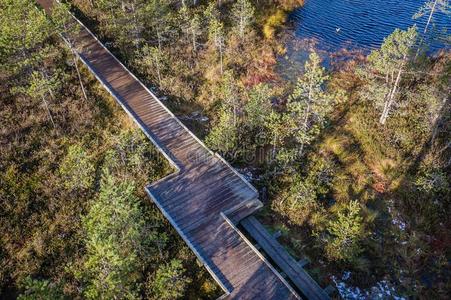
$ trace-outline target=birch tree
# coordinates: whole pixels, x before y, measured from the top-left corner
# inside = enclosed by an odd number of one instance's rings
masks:
[[[184,34],[186,38],[187,42],[192,44],[193,52],[197,52],[198,38],[202,33],[201,24],[201,20],[199,14],[195,13],[196,14],[191,14],[187,6],[183,6],[180,11],[181,20],[182,24],[181,25],[181,29]]]
[[[220,60],[220,69],[222,75],[223,73],[223,56],[225,45],[225,38],[224,25],[221,21],[219,17],[220,14],[214,2],[211,2],[205,11],[205,15],[209,23],[208,33],[209,37],[209,41],[214,47],[219,54]]]
[[[430,0],[425,3],[418,11],[413,17],[413,19],[419,19],[427,15],[427,20],[425,26],[423,30],[423,34],[416,53],[415,58],[420,54],[421,48],[425,43],[426,38],[428,35],[431,36],[431,34],[428,34],[429,32],[430,25],[433,24],[433,17],[437,12],[445,14],[450,14],[450,6],[448,0]]]
[[[222,75],[224,72],[223,62],[223,58],[225,43],[225,36],[223,23],[217,19],[213,19],[210,23],[209,30],[209,38],[211,42],[214,46],[216,50],[219,54],[220,62],[220,71]]]
[[[72,17],[69,10],[69,6],[64,3],[55,3],[52,12],[51,18],[56,31],[65,39],[72,55],[73,63],[75,68],[79,83],[83,96],[86,101],[88,100],[87,93],[84,85],[82,79],[79,67],[78,66],[78,56],[77,51],[83,50],[75,44],[75,37],[78,33],[80,29],[79,25]]]
[[[52,115],[50,107],[50,100],[55,100],[55,96],[54,91],[59,87],[61,83],[58,78],[57,74],[49,75],[44,71],[34,71],[31,76],[29,81],[29,85],[25,87],[18,87],[13,91],[16,92],[25,94],[32,99],[41,101],[42,105],[46,112],[48,117],[54,128],[56,128],[56,124]]]
[[[363,97],[373,102],[381,112],[379,120],[380,124],[384,125],[392,111],[396,108],[398,103],[401,85],[403,77],[408,70],[410,61],[415,43],[417,39],[417,30],[415,26],[405,30],[396,29],[390,36],[386,37],[380,49],[372,51],[368,58],[368,63],[362,73],[364,79],[366,79],[367,83],[362,93]]]
[[[433,17],[435,13],[440,12],[445,14],[449,14],[450,12],[450,8],[449,1],[447,0],[430,0],[425,3],[413,17],[414,19],[418,19],[424,16],[428,16],[428,18],[425,27],[422,34],[426,34],[428,31],[429,27],[433,21]]]
[[[139,52],[137,56],[137,62],[139,66],[145,73],[149,74],[152,78],[157,80],[160,88],[163,88],[163,73],[166,67],[167,58],[164,52],[157,47],[147,46],[146,44]]]
[[[231,13],[232,13],[232,18],[238,31],[240,37],[243,38],[246,31],[249,26],[253,23],[254,19],[254,8],[251,3],[247,0],[237,0],[237,2],[233,5]]]

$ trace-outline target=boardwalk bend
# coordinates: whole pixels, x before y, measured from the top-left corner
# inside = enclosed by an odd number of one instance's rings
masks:
[[[240,220],[248,216],[261,207],[257,191],[221,157],[213,153],[166,108],[153,93],[149,90],[125,67],[108,50],[81,22],[74,18],[74,23],[79,22],[81,29],[71,39],[81,60],[113,96],[117,101],[173,166],[176,172],[146,187],[147,193],[221,287],[225,293],[221,298],[228,299],[294,299],[299,297],[286,281],[254,247],[235,226]],[[51,12],[52,0],[37,0],[47,12]]]

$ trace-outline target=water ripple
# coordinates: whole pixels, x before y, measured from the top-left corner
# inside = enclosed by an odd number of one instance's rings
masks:
[[[306,0],[305,6],[296,10],[290,15],[290,19],[294,24],[296,37],[301,39],[314,37],[320,40],[319,47],[325,50],[336,50],[350,44],[354,45],[355,47],[368,50],[380,46],[384,38],[390,34],[396,28],[406,29],[416,23],[421,32],[427,20],[427,15],[414,21],[412,17],[426,1],[422,0]],[[434,15],[434,23],[437,29],[451,31],[451,26],[450,16],[439,12]],[[435,50],[450,46],[439,42],[433,42],[430,50]]]

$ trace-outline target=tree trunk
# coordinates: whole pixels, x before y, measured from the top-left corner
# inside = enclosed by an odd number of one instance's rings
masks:
[[[84,85],[82,81],[81,75],[78,66],[78,61],[77,61],[75,52],[72,48],[71,50],[72,50],[74,64],[79,81],[82,91],[84,97],[86,101],[88,101],[87,94]]]
[[[383,125],[385,124],[388,117],[390,111],[395,101],[395,96],[397,92],[403,71],[404,66],[405,62],[404,62],[402,66],[400,68],[397,75],[396,80],[387,100],[384,105],[384,109],[380,118],[379,122]],[[406,58],[405,56],[404,61]]]
[[[240,29],[239,27],[240,37],[243,38],[244,36],[244,24],[245,24],[243,16],[241,16],[240,19],[240,26],[239,24]]]
[[[161,52],[161,36],[158,26],[157,29],[157,33],[158,47]]]
[[[416,60],[420,52],[420,49],[425,39],[425,37],[424,35],[427,33],[429,25],[430,25],[433,15],[435,12],[435,10],[438,0],[435,0],[430,12],[428,19],[423,32],[423,36],[421,39],[421,40],[415,55],[415,60]]]
[[[272,159],[275,159],[276,150],[277,136],[277,132],[276,134],[275,132],[273,141],[272,154]]]
[[[307,134],[308,124],[308,120],[310,112],[310,103],[311,102],[307,103],[307,108],[304,114],[303,130],[305,135]],[[302,155],[305,143],[305,141],[303,140],[301,141],[300,150],[300,154]]]
[[[223,59],[222,46],[219,47],[220,57],[220,69],[222,75],[223,73]]]
[[[439,0],[435,0],[432,9],[431,7],[431,11],[427,22],[423,33],[426,34],[427,31],[433,16],[434,12],[435,12],[435,8],[438,1]]]
[[[49,108],[48,103],[43,95],[42,97],[41,95],[42,100],[48,114],[50,120],[54,128],[56,128],[56,127],[55,123],[51,114],[51,112]]]
[[[141,36],[140,32],[136,15],[136,11],[135,6],[136,5],[132,4],[133,17],[134,33],[135,37],[134,40],[135,46],[137,50],[139,49],[139,45],[140,37]]]
[[[196,40],[196,35],[194,27],[192,30],[192,37],[193,49],[195,53],[197,51]]]
[[[157,72],[157,73],[159,84],[160,90],[162,87],[162,81],[161,77],[160,68],[158,61],[158,59],[155,60],[155,64]]]

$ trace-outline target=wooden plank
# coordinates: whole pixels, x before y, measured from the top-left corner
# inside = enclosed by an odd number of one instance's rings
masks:
[[[265,268],[264,263],[254,254],[256,253],[252,253],[247,259],[243,261],[239,260],[230,262],[230,260],[226,261],[222,267],[222,268],[227,271],[230,275],[228,279],[234,286],[244,281],[249,281],[252,277],[257,276],[259,270]],[[267,285],[269,280],[273,280],[275,278],[271,277],[266,279],[267,281],[261,281],[260,284]],[[240,257],[237,255],[238,259]]]
[[[310,263],[310,260],[306,258],[304,258],[300,260],[299,259],[298,263],[301,268],[303,268]]]
[[[140,96],[135,98],[137,99],[129,99],[127,102],[131,108],[132,107],[138,110],[142,109],[146,109],[150,111],[157,112],[163,112],[167,114],[167,112],[157,103],[154,101],[145,99],[144,100],[142,95],[138,95]]]
[[[240,236],[248,245],[259,257],[265,264],[266,268],[267,268],[276,276],[272,277],[269,277],[265,276],[267,280],[275,280],[279,279],[280,283],[280,284],[284,285],[287,290],[288,290],[290,294],[289,299],[294,299],[294,298],[298,299],[299,297],[297,294],[291,287],[280,275],[274,268],[261,253],[257,251],[254,247],[247,239],[242,232],[240,232],[237,228],[224,213],[221,213],[221,215],[235,232],[237,232]]]
[[[256,200],[241,207],[235,209],[234,211],[225,213],[228,215],[232,222],[236,224],[243,219],[254,213],[262,207],[263,205],[258,199],[254,199]]]
[[[215,197],[208,201],[201,201],[207,198],[197,198],[193,200],[189,197],[180,198],[180,200],[170,205],[165,206],[173,215],[178,215],[177,220],[183,228],[185,228],[187,219],[191,219],[191,226],[197,222],[197,217],[202,217],[198,214],[200,214],[204,217],[217,211],[221,211],[225,201],[229,201],[231,197],[235,197],[233,193],[230,193],[224,196],[218,195],[213,196]],[[190,206],[189,210],[186,209]]]
[[[214,184],[212,188],[215,194],[221,194],[230,189],[227,185],[222,184],[222,182],[217,182],[222,179],[219,176],[220,173],[225,178],[233,175],[228,174],[224,174],[226,170],[220,170],[216,171],[206,172],[201,175],[205,180],[202,184],[197,185],[193,186],[187,186],[182,190],[173,190],[171,194],[167,194],[163,197],[168,200],[164,203],[168,205],[174,202],[179,202],[183,198],[188,197],[202,199],[206,196],[212,192],[212,190],[207,190],[207,186]],[[234,182],[238,183],[240,179],[233,178]]]
[[[230,280],[234,285],[239,284],[245,281],[249,281],[249,278],[256,277],[260,276],[265,270],[265,266],[263,262],[254,254],[256,253],[251,253],[251,255],[246,263],[237,262],[235,266],[239,266],[239,269],[232,273]],[[278,281],[274,278],[269,279],[273,282]],[[268,285],[269,281],[263,281],[265,285]],[[259,281],[258,279],[254,281]],[[259,282],[262,284],[262,281]],[[230,267],[232,266],[227,266]]]
[[[219,214],[224,206],[224,203],[228,202],[232,199],[234,199],[234,195],[230,195],[226,197],[221,197],[221,200],[216,203],[212,204],[209,202],[205,208],[200,207],[192,212],[188,216],[184,215],[179,222],[179,223],[182,228],[186,226],[187,222],[187,220],[196,220],[197,218],[201,218],[206,214]],[[243,200],[246,201],[246,199]],[[204,209],[205,211],[202,210]]]
[[[319,285],[311,278],[309,274],[304,271],[298,264],[286,251],[269,233],[258,220],[251,216],[244,219],[240,222],[245,229],[271,258],[287,275],[296,287],[309,299],[329,299],[329,297]]]
[[[189,185],[193,180],[193,176],[196,176],[199,182],[191,188],[198,190],[204,189],[204,186],[207,174],[216,178],[220,172],[225,172],[223,168],[218,168],[208,167],[205,165],[196,165],[177,178],[173,178],[165,182],[161,182],[155,189],[160,190],[159,194],[167,199],[173,197],[169,195],[174,192],[177,193],[184,191],[183,187]],[[212,173],[207,173],[206,170],[211,170]],[[215,164],[215,162],[210,162],[211,164]],[[224,174],[224,176],[228,176],[228,174]],[[198,175],[191,175],[193,174],[200,174]],[[201,170],[203,172],[198,172]]]

